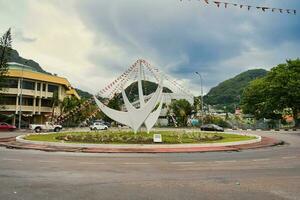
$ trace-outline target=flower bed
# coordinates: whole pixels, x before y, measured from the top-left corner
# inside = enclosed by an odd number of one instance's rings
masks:
[[[195,132],[185,133],[181,132],[171,131],[164,131],[152,132],[148,134],[145,132],[140,132],[136,134],[132,132],[118,131],[103,131],[99,132],[68,132],[62,133],[40,134],[27,135],[24,139],[28,140],[41,141],[55,142],[78,143],[107,144],[153,144],[153,134],[161,134],[162,138],[162,144],[173,144],[196,143],[214,143],[231,142],[248,140],[256,138],[253,136],[248,136],[233,134],[221,133]]]

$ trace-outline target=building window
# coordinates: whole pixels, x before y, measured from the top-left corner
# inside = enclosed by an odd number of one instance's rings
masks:
[[[44,82],[43,86],[43,90],[41,91],[46,91],[46,84]]]
[[[37,91],[40,91],[41,87],[41,83],[37,83]]]
[[[48,87],[48,92],[53,92],[58,91],[58,86],[57,85],[53,85],[49,84]]]
[[[42,99],[41,102],[41,106],[44,107],[52,107],[51,103],[52,103],[50,99]]]
[[[22,97],[22,105],[27,106],[33,106],[33,98]],[[19,99],[19,106],[20,104],[20,97]]]
[[[35,88],[35,83],[31,81],[29,81],[23,80],[23,84],[21,85],[23,85],[23,89],[34,90]]]
[[[18,88],[18,79],[7,79],[5,85],[5,87],[10,88]]]
[[[0,105],[16,105],[16,97],[6,96],[2,96],[0,99]]]

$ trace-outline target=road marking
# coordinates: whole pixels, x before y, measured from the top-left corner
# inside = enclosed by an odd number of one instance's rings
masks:
[[[20,159],[14,159],[4,158],[1,160],[8,161],[23,161]]]
[[[238,162],[235,160],[227,160],[229,161],[223,160],[225,161],[214,161],[217,163],[229,163]]]
[[[298,158],[295,156],[285,156],[287,157],[282,157],[282,159],[289,159]]]
[[[267,161],[271,160],[267,158],[265,159],[253,159],[252,161],[256,162],[263,161]]]
[[[94,165],[102,165],[106,163],[94,162],[78,162],[81,164]]]
[[[122,164],[129,165],[148,165],[150,163],[124,163]]]
[[[42,160],[38,160],[38,162],[43,163],[58,163],[58,161],[52,161]]]
[[[178,165],[183,164],[194,164],[196,162],[169,162],[172,164],[176,164],[174,165],[180,164]]]

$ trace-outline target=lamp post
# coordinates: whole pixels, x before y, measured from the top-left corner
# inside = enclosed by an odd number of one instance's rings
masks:
[[[204,113],[203,112],[204,108],[203,105],[204,107],[203,96],[203,82],[202,75],[198,72],[194,72],[200,77],[201,91],[201,122],[203,126],[203,117]]]
[[[20,98],[19,113],[18,128],[19,129],[21,129],[21,125],[22,111],[22,104],[23,88],[23,78],[24,66],[22,63],[22,74],[20,84],[20,89],[21,89],[20,93],[20,97],[19,100]]]

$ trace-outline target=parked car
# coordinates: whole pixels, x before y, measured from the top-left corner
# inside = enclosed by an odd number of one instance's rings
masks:
[[[44,124],[30,124],[29,127],[30,129],[35,131],[36,133],[40,133],[42,131],[50,131],[59,132],[62,128],[62,126],[60,125],[55,125],[51,123],[47,122]]]
[[[111,124],[112,123],[101,120],[95,120],[94,123],[98,122],[107,126],[107,127],[111,127]]]
[[[94,122],[90,127],[90,130],[107,130],[108,128],[108,126],[102,123],[98,122]]]
[[[4,122],[0,122],[0,131],[14,131],[16,128],[16,126],[11,125]]]
[[[207,125],[202,125],[201,128],[202,131],[213,131],[224,132],[224,128],[221,127],[217,125],[213,124],[205,124]]]

